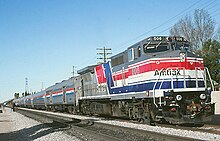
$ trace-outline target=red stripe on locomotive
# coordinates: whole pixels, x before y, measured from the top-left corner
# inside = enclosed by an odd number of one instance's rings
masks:
[[[106,78],[104,73],[104,69],[102,65],[102,64],[98,66],[96,66],[95,71],[96,71],[96,75],[98,82],[98,84],[105,83],[106,83]]]

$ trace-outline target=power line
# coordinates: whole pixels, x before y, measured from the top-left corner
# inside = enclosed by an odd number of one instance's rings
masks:
[[[171,26],[167,28],[156,34],[160,34],[172,28],[174,26]],[[208,4],[206,7],[207,7],[214,3],[215,2],[217,1],[216,0],[212,1],[209,3],[205,3],[201,5]],[[210,6],[209,10],[217,6],[215,5],[211,7]],[[215,10],[213,13],[210,14],[210,15],[216,12],[217,11],[219,11],[220,9]],[[218,13],[215,15],[211,17],[213,17],[217,15],[220,14],[220,13]],[[204,9],[205,9],[205,7],[201,8]],[[216,4],[219,5],[220,3]],[[208,10],[207,9],[207,11],[208,11]]]
[[[220,13],[218,13],[214,15],[212,16],[214,17],[220,14]],[[218,22],[217,21],[217,23],[218,23]]]
[[[201,0],[199,0],[197,1],[191,5],[180,12],[176,15],[167,20],[161,24],[149,30],[134,38],[125,42],[120,45],[122,47],[120,47],[115,51],[118,51],[123,48],[124,48],[125,45],[132,42],[145,35],[148,33],[149,33],[157,29],[174,20],[178,17],[186,13],[190,12],[194,9],[191,9],[195,6],[198,5],[195,9],[202,7],[202,9],[207,8],[212,5],[212,4],[216,2],[216,0],[210,1],[206,1],[203,3],[201,3]],[[157,33],[160,34],[170,29],[172,26],[169,27]],[[89,59],[83,63],[82,64],[88,63],[88,61],[93,62],[93,60],[97,57],[92,57],[94,58]],[[106,61],[108,59],[106,57],[106,60],[104,59],[105,57],[101,57],[103,58],[98,58]],[[211,9],[217,6],[215,5],[209,8],[210,9]],[[217,15],[220,13],[216,14]]]
[[[118,48],[118,50],[122,48],[123,46],[129,43],[134,41],[135,40],[136,40],[141,37],[147,34],[148,33],[149,33],[155,30],[168,23],[171,21],[172,21],[178,17],[178,16],[182,15],[188,11],[190,10],[188,9],[190,9],[194,6],[198,4],[201,0],[199,0],[197,1],[191,5],[180,12],[176,15],[167,20],[161,24],[149,30],[134,38],[130,40],[123,43],[122,43],[121,47],[122,46],[121,48]],[[204,5],[203,3],[202,5]]]
[[[42,85],[41,90],[41,91],[44,90],[44,84],[43,81],[41,87]]]
[[[210,10],[214,8],[215,8],[215,7],[220,5],[220,3],[216,4],[206,10]]]
[[[218,9],[209,14],[211,15],[217,12],[218,11],[220,11],[220,9]]]
[[[212,1],[208,4],[205,6],[199,9],[203,9],[207,8],[215,2],[217,1],[215,0]],[[213,6],[210,8],[209,8],[210,10]]]

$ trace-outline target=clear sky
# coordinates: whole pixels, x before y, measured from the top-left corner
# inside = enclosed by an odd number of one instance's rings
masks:
[[[218,25],[220,21],[220,2],[217,0],[143,0],[0,0],[0,102],[13,98],[15,92],[21,93],[25,91],[25,78],[28,78],[29,91],[41,91],[43,81],[44,88],[68,78],[72,76],[72,67],[73,65],[80,69],[88,65],[97,64],[96,48],[106,47],[111,48],[113,55],[124,50],[129,46],[149,36],[156,35],[169,35],[169,28],[186,15],[191,15],[196,8],[205,8],[212,15]]]

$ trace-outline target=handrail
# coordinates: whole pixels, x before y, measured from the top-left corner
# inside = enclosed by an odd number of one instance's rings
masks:
[[[156,104],[155,91],[156,86],[160,79],[161,75],[161,73],[159,73],[159,76],[155,84],[154,83],[153,92],[153,102],[156,107],[158,107],[157,102]],[[184,88],[186,88],[185,73],[185,67],[169,67],[171,68],[167,68],[166,70],[174,68],[176,69],[177,68],[183,68],[183,70],[184,74],[183,72],[184,78]],[[171,78],[171,86],[172,84],[171,89],[175,89],[173,87],[173,75]],[[164,81],[164,77],[159,87],[160,90]],[[163,68],[160,70],[160,72],[165,69]],[[160,107],[161,105],[161,100],[160,102]]]
[[[153,102],[156,107],[158,107],[157,103],[156,105],[155,93],[155,89],[158,82],[161,76],[161,73],[159,73],[159,76],[155,84],[154,83],[153,92]],[[161,72],[164,68],[163,68],[159,71]]]
[[[202,68],[204,68],[204,70],[202,74],[205,85],[206,89],[207,87],[206,72],[207,72],[209,79],[211,83],[212,90],[214,90],[214,87],[213,82],[210,75],[208,68],[206,67],[195,67],[196,83],[196,88],[200,87],[199,86],[198,81],[198,70],[202,70]],[[155,96],[156,87],[161,77],[161,73],[159,73],[158,79],[157,80],[154,85],[153,90],[153,101],[154,105],[158,108],[158,104],[156,102],[156,94]],[[167,68],[166,70],[170,69],[175,68],[175,69],[182,68],[183,72],[183,75],[180,76],[183,76],[184,82],[184,88],[187,88],[186,83],[186,76],[190,76],[185,74],[187,73],[184,71],[186,71],[185,67],[169,67],[171,68]],[[173,83],[174,76],[171,76],[171,89],[174,89],[174,83],[173,85],[174,81]],[[163,78],[159,87],[159,91],[160,90],[164,82],[165,78]],[[160,71],[160,72],[162,71],[165,69],[163,67]],[[160,98],[160,107],[161,105],[161,96]]]
[[[196,75],[196,88],[198,88],[198,71],[197,73],[198,70],[202,71],[202,69],[200,69],[205,67],[195,67]],[[206,73],[204,68],[203,74],[202,74],[205,85],[205,87],[207,87],[206,82],[206,77],[205,79]]]
[[[202,70],[202,68],[204,69],[203,80],[204,78],[205,88],[207,88],[207,81],[206,83],[207,79],[206,76],[206,72],[207,72],[211,85],[213,92],[215,89],[214,90],[213,79],[212,81],[211,76],[207,67],[196,67],[196,69],[195,67],[197,73],[197,69]]]
[[[159,90],[160,90],[163,84],[164,80],[164,77],[160,85]],[[162,103],[161,95],[159,99],[160,103],[160,108],[162,106],[161,101]]]
[[[206,69],[211,83],[212,88],[213,92],[215,90],[214,87],[213,82],[211,78],[211,76],[207,67],[204,68]]]
[[[206,70],[207,72],[206,68],[203,75],[204,78],[205,88],[207,88],[207,83],[206,78],[207,80],[206,75]]]
[[[198,85],[198,73],[196,68],[195,66],[195,70],[196,80],[196,88],[200,87]]]
[[[185,75],[186,77],[185,70],[186,72],[185,68],[185,66],[183,70],[184,82],[184,88],[186,88],[186,82]]]

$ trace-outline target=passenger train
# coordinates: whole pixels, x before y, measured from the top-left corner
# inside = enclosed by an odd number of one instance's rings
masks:
[[[203,59],[190,51],[190,43],[182,37],[156,36],[151,36],[129,47],[124,51],[112,57],[110,62],[88,66],[78,71],[79,75],[63,81],[47,88],[35,94],[13,100],[17,106],[55,111],[67,111],[71,113],[77,114],[100,115],[132,119],[149,124],[153,124],[156,122],[166,122],[174,124],[182,124],[187,123],[202,124],[206,121],[209,121],[214,113],[214,103],[211,103],[211,91],[207,88],[212,85],[208,69],[204,67]]]

